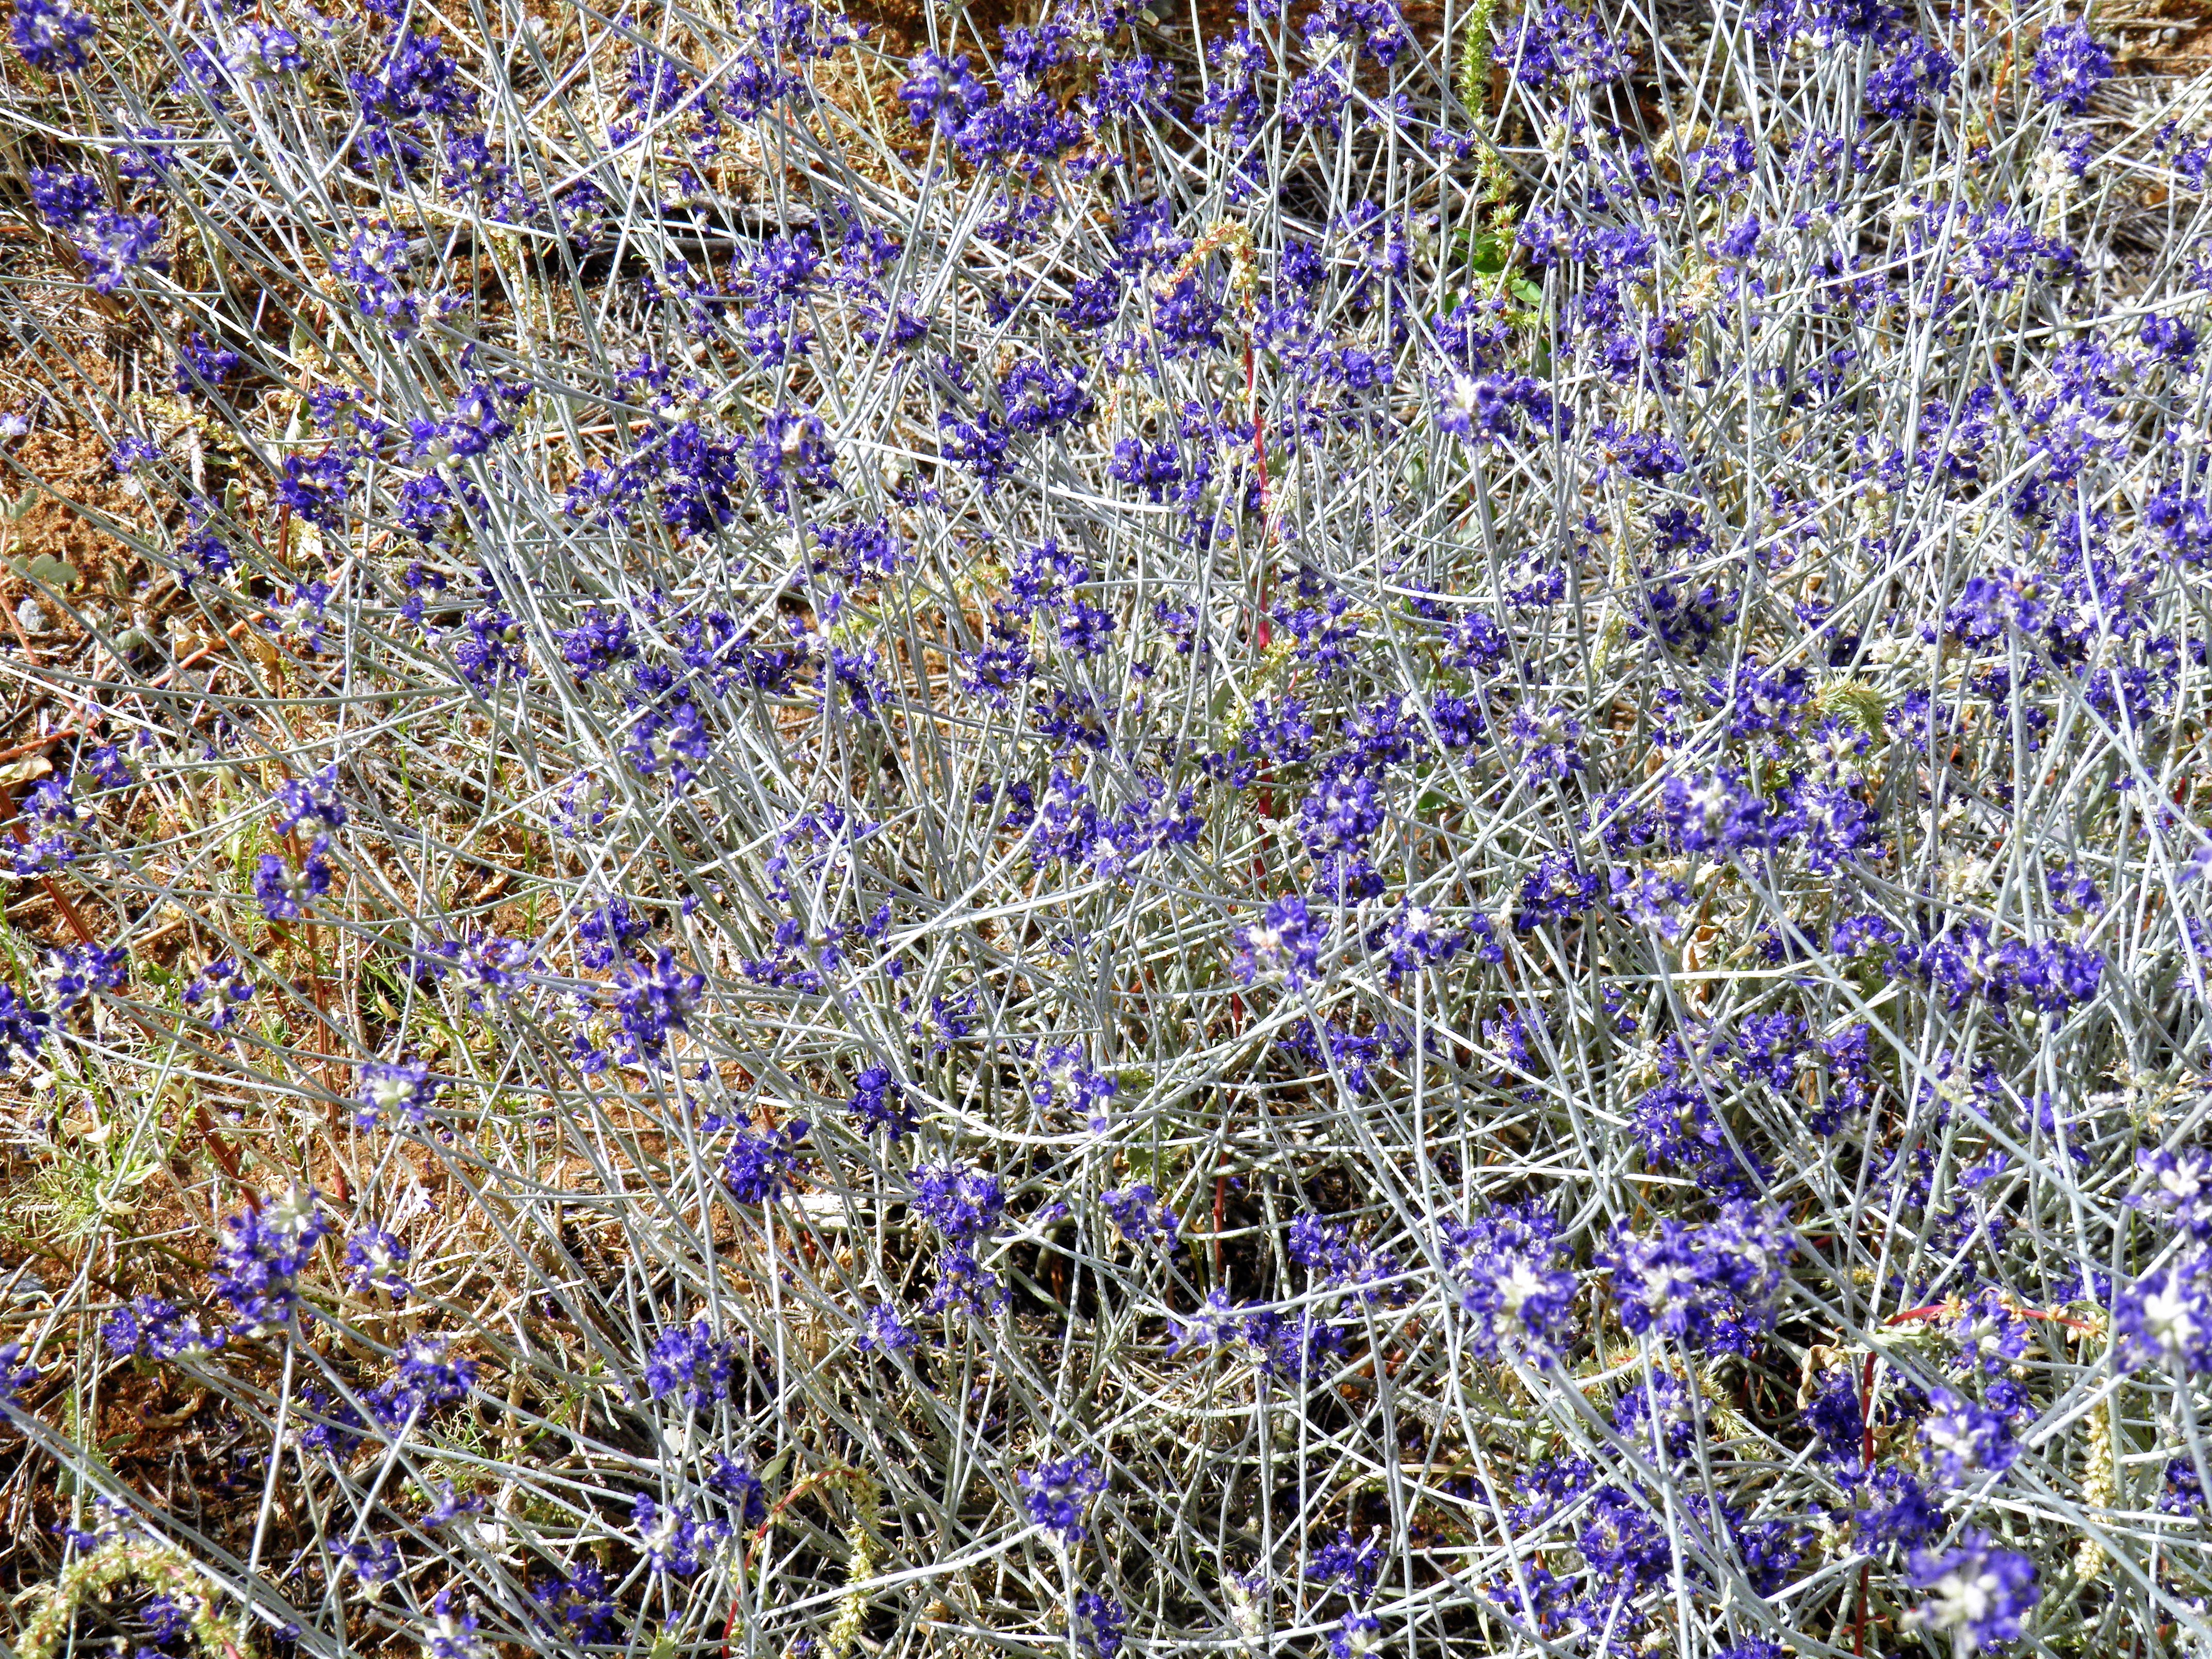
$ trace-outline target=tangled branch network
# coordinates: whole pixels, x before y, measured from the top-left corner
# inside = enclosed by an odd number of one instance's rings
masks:
[[[118,548],[105,593],[50,551],[18,545],[5,677],[43,723],[9,738],[5,1389],[17,1651],[185,1654],[1091,1655],[2144,1655],[2212,1651],[2208,795],[2207,89],[2126,81],[2093,27],[2042,3],[1447,7],[1054,0],[1018,23],[930,7],[908,40],[801,0],[301,6],[13,0],[3,121],[19,178],[4,457],[71,433],[112,460],[81,507]]]

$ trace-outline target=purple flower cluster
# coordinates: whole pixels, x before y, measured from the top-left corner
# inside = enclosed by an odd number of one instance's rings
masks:
[[[2172,111],[2110,121],[2117,48],[2042,0],[2009,16],[1870,0],[1737,0],[1665,15],[1555,0],[1437,15],[1389,0],[1043,1],[1015,20],[939,7],[926,46],[800,0],[589,18],[563,0],[461,27],[388,0],[352,15],[180,14],[171,52],[118,55],[70,0],[11,0],[27,231],[140,362],[104,391],[33,352],[0,443],[52,493],[53,432],[106,458],[78,514],[131,556],[70,573],[18,549],[9,916],[26,939],[0,1016],[25,1192],[98,1274],[17,1285],[0,1384],[76,1491],[131,1486],[134,1527],[240,1544],[196,1553],[204,1606],[143,1620],[161,1651],[274,1584],[295,1495],[328,1542],[284,1639],[336,1651],[364,1608],[443,1659],[621,1644],[916,1651],[988,1632],[1097,1654],[1454,1644],[1577,1654],[2152,1649],[2186,1636],[2210,1455],[2189,1403],[2212,1366],[2212,1180],[2199,1031],[2212,986],[2207,402],[2212,145]],[[186,1368],[195,1404],[156,1439],[211,1516],[180,1516],[70,1414],[103,1358]],[[129,1249],[111,1235],[174,1182],[187,1203]]]
[[[642,1379],[652,1399],[675,1398],[695,1412],[708,1412],[729,1394],[737,1362],[735,1344],[714,1337],[704,1319],[668,1328],[654,1340],[642,1370]]]
[[[945,1246],[939,1261],[939,1279],[926,1306],[933,1313],[956,1307],[975,1314],[1004,1303],[1003,1287],[998,1277],[982,1266],[978,1251],[1003,1225],[1006,1199],[998,1176],[969,1165],[951,1163],[915,1167],[911,1176],[913,1212],[938,1232]]]
[[[1648,1237],[1622,1232],[1609,1244],[1603,1258],[1626,1328],[1672,1339],[1692,1352],[1753,1354],[1774,1322],[1776,1303],[1796,1242],[1780,1212],[1736,1200],[1725,1205],[1718,1219],[1698,1227],[1667,1218]]]
[[[1092,1499],[1105,1490],[1108,1481],[1088,1453],[1079,1453],[1065,1460],[1046,1462],[1020,1473],[1019,1479],[1030,1518],[1038,1527],[1054,1534],[1064,1546],[1081,1543],[1088,1534],[1085,1514]]]
[[[685,1505],[655,1500],[641,1493],[633,1502],[632,1522],[639,1550],[653,1574],[681,1578],[693,1577],[703,1569],[732,1534],[728,1522],[717,1517],[698,1517]]]
[[[1459,1306],[1471,1317],[1470,1339],[1474,1352],[1486,1358],[1522,1353],[1540,1362],[1559,1358],[1574,1338],[1571,1315],[1577,1288],[1570,1252],[1559,1237],[1557,1218],[1547,1211],[1532,1206],[1504,1209],[1467,1224],[1447,1219],[1442,1229],[1444,1261],[1458,1292]]]
[[[2109,49],[2094,39],[2081,22],[2069,22],[2045,30],[2038,46],[2027,80],[2048,102],[2065,113],[2083,114],[2098,87],[2112,74],[2112,59]]]
[[[1151,1182],[1137,1182],[1122,1190],[1102,1193],[1099,1203],[1122,1237],[1139,1249],[1156,1243],[1163,1253],[1172,1253],[1180,1247],[1181,1219],[1158,1194]]]
[[[274,923],[302,920],[314,902],[329,892],[331,881],[331,867],[319,852],[309,852],[296,867],[278,854],[260,854],[252,887],[264,917]]]
[[[2042,1598],[2033,1561],[2017,1552],[1996,1547],[1985,1534],[1970,1534],[1956,1549],[1941,1553],[1920,1552],[1911,1560],[1911,1583],[1929,1594],[1928,1599],[1905,1615],[1909,1626],[1951,1636],[1958,1650],[1968,1652],[2003,1645],[2021,1638],[2026,1617]]]
[[[775,1127],[755,1129],[740,1125],[721,1160],[719,1172],[724,1186],[736,1203],[750,1205],[769,1204],[784,1195],[805,1161],[799,1148],[808,1138],[811,1125],[801,1120]]]
[[[99,33],[93,18],[67,4],[65,0],[15,0],[10,27],[10,40],[27,65],[50,74],[61,75],[84,70],[91,61],[88,46]]]
[[[287,1323],[300,1304],[296,1279],[313,1255],[317,1245],[334,1226],[313,1188],[295,1188],[282,1198],[260,1199],[227,1222],[212,1283],[216,1293],[236,1310],[240,1329],[253,1333]]]

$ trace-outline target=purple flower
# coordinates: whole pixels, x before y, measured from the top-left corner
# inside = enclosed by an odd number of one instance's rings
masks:
[[[653,1573],[683,1577],[697,1573],[730,1533],[726,1523],[718,1520],[698,1521],[685,1506],[658,1504],[642,1494],[633,1504],[633,1522],[640,1540],[640,1547]]]
[[[2197,331],[2177,318],[2154,316],[2144,319],[2139,336],[2143,344],[2159,357],[2185,369],[2192,362],[2199,345]]]
[[[1041,1109],[1063,1101],[1070,1109],[1085,1115],[1093,1132],[1103,1132],[1109,1123],[1104,1103],[1117,1092],[1119,1085],[1115,1076],[1091,1069],[1085,1062],[1085,1049],[1081,1044],[1066,1044],[1047,1048],[1043,1056],[1040,1079],[1031,1090],[1031,1100]]]
[[[1577,1291],[1571,1254],[1559,1237],[1557,1218],[1550,1210],[1533,1204],[1505,1207],[1467,1224],[1447,1220],[1443,1226],[1443,1253],[1448,1272],[1459,1291],[1459,1306],[1472,1317],[1471,1346],[1479,1357],[1494,1358],[1503,1352],[1526,1353],[1540,1363],[1559,1358],[1574,1340],[1571,1310]]]
[[[136,781],[117,746],[111,744],[99,746],[87,758],[86,769],[98,787],[104,790],[114,790],[130,787]]]
[[[1040,434],[1085,417],[1093,404],[1085,386],[1082,369],[1042,361],[1026,361],[1016,364],[999,383],[999,392],[1006,410],[1006,425],[1013,431]]]
[[[1876,48],[1865,82],[1865,106],[1871,113],[1894,121],[1910,121],[1936,103],[1949,88],[1957,70],[1956,62],[1939,46],[1913,33],[1901,32]]]
[[[945,458],[970,469],[988,494],[1013,473],[1008,432],[987,418],[978,421],[966,421],[948,410],[939,414],[940,447]]]
[[[1233,1305],[1226,1291],[1218,1288],[1210,1292],[1197,1311],[1188,1317],[1176,1316],[1170,1320],[1171,1335],[1167,1347],[1170,1356],[1193,1349],[1216,1349],[1237,1340],[1244,1316]]]
[[[202,334],[186,334],[177,350],[176,391],[186,396],[199,392],[216,392],[246,360]]]
[[[2064,242],[2039,234],[2021,213],[2001,204],[1969,217],[1954,257],[1954,267],[1965,279],[1987,293],[2003,294],[2039,276],[2045,264],[2063,270],[2074,256]]]
[[[595,1561],[586,1557],[553,1578],[534,1584],[530,1594],[549,1621],[553,1638],[588,1645],[610,1638],[618,1627],[620,1611],[609,1592],[605,1574]]]
[[[649,1395],[655,1400],[674,1397],[695,1412],[706,1413],[730,1395],[738,1356],[734,1343],[715,1340],[707,1322],[703,1318],[690,1324],[672,1327],[655,1338],[642,1373]]]
[[[358,226],[346,247],[335,252],[331,260],[331,274],[353,287],[355,307],[362,317],[382,322],[398,341],[404,342],[420,325],[421,302],[408,289],[409,246],[406,235],[395,230],[387,220]]]
[[[139,1613],[155,1640],[166,1647],[179,1637],[188,1634],[192,1627],[192,1608],[168,1595],[150,1595]]]
[[[24,1345],[17,1340],[0,1346],[0,1401],[20,1404],[24,1395],[37,1383],[42,1373],[35,1364],[27,1359]]]
[[[2164,1474],[2165,1489],[2158,1504],[2159,1512],[2185,1517],[2203,1516],[2206,1508],[2203,1483],[2191,1460],[2185,1458],[2169,1459]]]
[[[1519,771],[1531,783],[1566,781],[1584,765],[1579,747],[1583,728],[1555,704],[1539,716],[1524,708],[1515,711],[1508,724],[1508,732],[1519,755]]]
[[[624,965],[612,983],[611,998],[625,1046],[625,1060],[634,1064],[641,1057],[651,1064],[659,1064],[672,1032],[687,1030],[689,1017],[696,1010],[706,983],[703,975],[678,968],[672,947],[662,945],[652,963],[635,963]]]
[[[1957,923],[1945,934],[1917,945],[1901,945],[1897,953],[1898,966],[1944,993],[1946,1005],[1954,1011],[1976,997],[2000,1009],[2018,1000],[2039,1012],[2056,1013],[2091,1000],[2101,981],[2104,962],[2094,949],[2064,941],[1994,943],[1987,923],[1972,918]]]
[[[79,222],[71,239],[91,273],[92,287],[102,295],[114,294],[140,266],[166,272],[168,261],[155,253],[166,228],[159,216],[101,210]]]
[[[306,780],[289,779],[279,785],[274,801],[277,814],[276,828],[279,835],[301,830],[319,838],[345,824],[348,812],[337,793],[337,767],[334,763]]]
[[[1304,897],[1291,895],[1269,902],[1261,921],[1240,930],[1236,937],[1237,952],[1234,964],[1238,978],[1247,984],[1279,977],[1293,991],[1310,982],[1319,974],[1321,950],[1329,927],[1325,919],[1314,916]]]
[[[405,1300],[412,1287],[398,1269],[410,1259],[408,1246],[381,1229],[368,1228],[349,1237],[344,1249],[344,1260],[349,1280],[359,1291],[380,1291],[390,1296],[395,1303]]]
[[[1786,829],[1804,849],[1808,867],[1823,873],[1836,872],[1858,860],[1879,857],[1881,849],[1875,836],[1878,822],[1872,809],[1848,787],[1803,779],[1790,793]]]
[[[468,938],[438,941],[438,948],[422,969],[431,979],[452,970],[453,980],[469,996],[469,1006],[480,1011],[504,1000],[515,985],[515,975],[538,963],[532,948],[514,938],[499,938],[494,933],[475,933]]]
[[[1057,1535],[1064,1545],[1080,1543],[1087,1535],[1085,1512],[1091,1499],[1105,1491],[1106,1475],[1097,1468],[1088,1452],[1067,1459],[1044,1462],[1019,1474],[1019,1482],[1026,1494],[1025,1503],[1032,1522]]]
[[[1361,1612],[1347,1613],[1331,1634],[1329,1650],[1333,1659],[1356,1659],[1372,1651],[1376,1646],[1379,1621],[1374,1614]]]
[[[998,1176],[963,1164],[917,1166],[912,1175],[913,1209],[955,1248],[972,1246],[996,1231],[1002,1221],[1006,1201]]]
[[[897,96],[906,106],[915,126],[933,126],[942,131],[956,131],[988,106],[990,93],[971,70],[969,57],[965,53],[949,58],[927,51],[911,61],[909,78],[900,87]]]
[[[209,1028],[216,1032],[226,1030],[236,1022],[240,1006],[253,995],[254,985],[240,964],[222,957],[205,965],[184,991],[183,1000],[186,1006],[197,1009],[204,1002],[212,1005],[206,1017]]]
[[[2084,114],[2095,89],[2112,74],[2112,60],[2109,49],[2093,38],[2085,24],[2078,21],[2057,25],[2044,32],[2028,79],[2043,98],[2068,114]]]
[[[685,693],[672,691],[640,710],[623,751],[640,776],[665,775],[672,789],[681,790],[688,787],[706,764],[712,748],[712,738],[696,702]],[[641,670],[641,683],[649,684]]]
[[[397,1544],[392,1540],[365,1537],[343,1542],[336,1551],[341,1570],[350,1571],[363,1586],[373,1588],[395,1580],[404,1568]]]
[[[976,1317],[1005,1306],[1007,1297],[1001,1279],[984,1267],[972,1249],[963,1245],[951,1245],[940,1255],[938,1265],[939,1280],[923,1305],[923,1311],[933,1316],[956,1310]]]
[[[343,450],[332,449],[313,457],[286,456],[274,493],[277,502],[297,516],[334,534],[341,532],[351,474],[349,457]]]
[[[1978,1474],[2000,1472],[2009,1467],[2017,1452],[2007,1418],[1984,1406],[1962,1398],[1942,1388],[1930,1391],[1931,1412],[1920,1425],[1919,1440],[1931,1459],[1937,1478],[1944,1486],[1957,1486]]]
[[[1769,803],[1754,792],[1742,773],[1733,768],[1723,768],[1695,783],[1669,777],[1661,791],[1660,816],[1683,851],[1730,854],[1771,847],[1783,831]]]
[[[480,696],[488,696],[497,685],[522,679],[527,673],[527,659],[520,647],[523,632],[518,621],[505,611],[487,605],[473,611],[465,619],[465,635],[453,645],[453,660],[463,679]]]
[[[319,853],[309,852],[301,868],[295,871],[280,854],[262,854],[252,887],[266,919],[275,923],[301,920],[313,902],[328,892],[331,878],[330,868]]]
[[[1404,902],[1392,911],[1389,922],[1369,935],[1368,949],[1386,951],[1389,980],[1394,986],[1424,969],[1448,963],[1477,937],[1482,940],[1476,951],[1484,960],[1494,962],[1502,959],[1486,917],[1470,916],[1468,927],[1456,927],[1426,906]]]
[[[294,1188],[281,1199],[257,1200],[246,1211],[226,1222],[213,1283],[215,1292],[238,1310],[241,1328],[254,1332],[285,1323],[299,1303],[295,1280],[311,1258],[317,1243],[331,1231],[332,1224],[321,1212],[319,1196],[313,1188]]]
[[[1239,1334],[1246,1345],[1255,1352],[1261,1375],[1304,1382],[1319,1374],[1329,1360],[1341,1360],[1348,1349],[1344,1331],[1311,1311],[1286,1313],[1277,1309],[1261,1307],[1244,1316]]]
[[[1813,1432],[1821,1461],[1837,1471],[1839,1482],[1848,1487],[1856,1486],[1865,1475],[1863,1438],[1867,1419],[1851,1366],[1846,1365],[1820,1374],[1801,1408],[1803,1421]]]
[[[365,1403],[376,1420],[394,1433],[441,1407],[465,1399],[476,1379],[473,1362],[451,1355],[448,1340],[441,1336],[420,1335],[410,1338],[397,1353],[394,1376],[366,1396]]]
[[[252,78],[303,70],[307,63],[297,36],[290,30],[281,27],[248,21],[240,25],[221,48],[221,66],[233,76]]]
[[[882,1127],[894,1145],[905,1135],[919,1131],[920,1121],[915,1108],[907,1100],[904,1087],[894,1079],[889,1069],[881,1066],[869,1067],[859,1075],[847,1109],[865,1133]]]
[[[74,861],[77,855],[64,835],[42,836],[34,842],[14,843],[8,854],[9,867],[17,877],[40,874],[62,868]]]
[[[632,949],[649,936],[651,921],[637,914],[628,899],[615,896],[582,915],[577,924],[580,963],[586,969],[606,969],[628,957]]]
[[[432,1080],[428,1067],[421,1063],[373,1061],[362,1066],[359,1110],[355,1114],[357,1126],[367,1129],[396,1116],[417,1126],[425,1121],[428,1108],[435,1102],[441,1085]]]
[[[1176,84],[1174,65],[1140,53],[1128,58],[1109,58],[1100,66],[1097,82],[1085,101],[1086,112],[1095,125],[1164,114],[1170,106]]]
[[[1608,36],[1595,17],[1554,0],[1540,10],[1530,9],[1502,33],[1492,52],[1493,61],[1510,68],[1515,81],[1534,91],[1556,92],[1565,88],[1591,88],[1620,78],[1633,68],[1633,58]]]
[[[100,1327],[106,1349],[119,1358],[143,1355],[153,1358],[168,1360],[197,1358],[222,1346],[228,1333],[220,1329],[210,1334],[203,1330],[197,1315],[187,1315],[172,1304],[150,1295],[142,1295],[112,1312]]]
[[[1352,1287],[1358,1291],[1361,1300],[1371,1304],[1386,1298],[1385,1286],[1401,1272],[1396,1257],[1353,1243],[1347,1224],[1328,1223],[1317,1214],[1307,1213],[1295,1217],[1288,1231],[1285,1251],[1291,1261],[1321,1279],[1328,1288]]]
[[[750,453],[758,481],[771,506],[783,511],[796,511],[800,492],[817,494],[835,488],[834,456],[820,417],[804,410],[780,410],[770,414],[763,422],[762,437],[750,445]],[[727,522],[729,513],[720,512],[712,523]],[[712,524],[692,524],[695,531],[702,534]]]
[[[1123,1644],[1126,1618],[1121,1604],[1097,1592],[1085,1589],[1076,1598],[1076,1615],[1085,1623],[1074,1632],[1080,1644],[1104,1659],[1115,1659]]]
[[[64,1014],[86,997],[122,988],[128,975],[128,954],[125,947],[66,947],[52,953],[46,974],[53,989],[55,1016]]]
[[[33,822],[72,830],[86,822],[89,816],[89,810],[76,803],[70,781],[59,777],[49,777],[34,787],[21,804],[22,815]]]
[[[1997,1287],[1985,1286],[1957,1307],[1944,1321],[1945,1334],[1958,1349],[1960,1364],[1979,1369],[1986,1376],[2000,1376],[2026,1354],[2028,1344],[2028,1323],[2011,1307]]]
[[[1563,429],[1568,422],[1565,411],[1558,407],[1539,381],[1528,375],[1499,371],[1478,374],[1462,372],[1437,385],[1439,397],[1437,423],[1443,430],[1474,447],[1512,443],[1530,435],[1548,436],[1557,424]]]
[[[1759,1210],[1740,1199],[1724,1206],[1720,1220],[1694,1228],[1671,1218],[1662,1219],[1656,1233],[1640,1237],[1621,1231],[1598,1260],[1608,1268],[1622,1322],[1633,1334],[1648,1331],[1679,1340],[1692,1350],[1750,1355],[1773,1323],[1775,1303],[1796,1244],[1781,1210]]]
[[[636,655],[636,648],[631,638],[630,617],[624,612],[599,608],[589,612],[577,627],[556,632],[554,637],[580,686],[594,677]]]
[[[1109,477],[1144,491],[1148,501],[1157,503],[1164,501],[1167,491],[1183,477],[1177,446],[1171,439],[1152,444],[1133,436],[1117,440],[1107,470]]]
[[[1264,119],[1264,108],[1259,90],[1259,74],[1268,66],[1268,51],[1249,27],[1240,27],[1229,35],[1209,41],[1206,48],[1212,88],[1194,112],[1194,118],[1204,126],[1224,129],[1232,139],[1241,142]]]
[[[1381,1574],[1385,1551],[1382,1538],[1371,1535],[1356,1543],[1348,1531],[1340,1530],[1334,1540],[1315,1550],[1307,1563],[1306,1577],[1336,1589],[1355,1601],[1364,1601],[1371,1595]]]
[[[98,33],[92,18],[65,3],[65,0],[15,0],[10,35],[14,46],[29,66],[56,76],[82,70],[90,63],[86,46]]]
[[[1689,902],[1689,890],[1684,883],[1648,866],[1636,872],[1617,867],[1609,872],[1610,902],[1614,910],[1638,927],[1649,928],[1669,945],[1678,942],[1686,925],[1677,912]]]
[[[1595,902],[1603,886],[1600,877],[1578,866],[1571,853],[1561,851],[1545,854],[1518,890],[1519,908],[1514,915],[1514,927],[1517,932],[1529,933],[1550,921],[1567,920],[1584,914]]]
[[[1135,1246],[1142,1247],[1157,1242],[1163,1252],[1173,1253],[1180,1245],[1181,1218],[1159,1198],[1151,1183],[1137,1183],[1123,1190],[1109,1190],[1101,1194],[1100,1203],[1122,1237]]]
[[[1952,1635],[1959,1655],[2006,1645],[2022,1636],[2027,1616],[2041,1598],[2034,1564],[2021,1553],[1997,1547],[1985,1534],[1972,1531],[1964,1535],[1960,1547],[1940,1556],[1919,1551],[1911,1559],[1909,1577],[1913,1588],[1930,1592],[1927,1600],[1905,1615],[1905,1626]]]
[[[735,1201],[743,1204],[765,1204],[779,1199],[806,1161],[799,1149],[810,1133],[810,1125],[805,1121],[794,1121],[780,1127],[759,1130],[741,1127],[719,1166],[722,1182]]]
[[[871,1306],[862,1321],[858,1346],[864,1352],[878,1351],[889,1354],[904,1352],[919,1345],[919,1334],[905,1322],[896,1305],[886,1303]]]
[[[738,1514],[738,1525],[753,1526],[767,1518],[768,1510],[763,1483],[749,1466],[718,1453],[707,1481],[708,1486],[735,1503]]]
[[[2138,1190],[2127,1201],[2135,1207],[2199,1240],[2212,1237],[2212,1148],[2195,1146],[2139,1150],[2136,1154]]]
[[[2123,1339],[2123,1357],[2132,1365],[2161,1364],[2185,1372],[2212,1370],[2212,1255],[2200,1251],[2147,1272],[2117,1296],[2113,1308],[2113,1327]]]
[[[106,198],[99,181],[90,174],[45,168],[32,168],[27,176],[34,206],[49,225],[60,229],[69,229],[104,205]]]
[[[1299,804],[1299,835],[1310,854],[1318,860],[1332,852],[1363,849],[1386,820],[1378,783],[1372,776],[1333,769]]]

